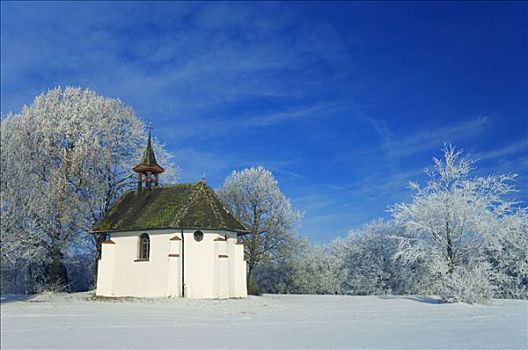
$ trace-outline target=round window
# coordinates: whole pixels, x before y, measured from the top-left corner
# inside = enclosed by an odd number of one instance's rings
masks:
[[[198,242],[202,241],[204,235],[202,231],[196,231],[194,234],[194,239]]]

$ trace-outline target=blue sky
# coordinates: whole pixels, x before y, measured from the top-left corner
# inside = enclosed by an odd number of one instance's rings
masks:
[[[271,170],[296,208],[306,213],[299,231],[322,243],[376,217],[387,217],[387,205],[410,199],[406,181],[423,179],[422,173],[447,140],[464,149],[467,154],[481,159],[477,173],[518,172],[519,199],[528,200],[528,4],[524,2],[399,3],[393,2],[192,3],[148,2],[31,3],[1,2],[1,112],[19,111],[24,104],[29,104],[36,95],[52,87],[72,85],[92,88],[102,95],[120,98],[154,126],[154,133],[174,154],[183,182],[196,181],[204,174],[212,187],[219,187],[230,172],[259,164]]]

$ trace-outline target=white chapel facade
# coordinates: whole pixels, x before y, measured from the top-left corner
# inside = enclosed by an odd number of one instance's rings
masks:
[[[148,144],[140,164],[133,168],[138,175],[138,189],[127,192],[111,207],[102,220],[95,225],[92,232],[105,237],[101,244],[100,258],[98,263],[96,295],[112,297],[176,297],[199,298],[247,298],[246,279],[246,267],[243,245],[237,241],[239,236],[248,233],[244,225],[227,210],[213,191],[203,179],[197,183],[159,186],[159,176],[164,170],[156,161],[149,134]]]

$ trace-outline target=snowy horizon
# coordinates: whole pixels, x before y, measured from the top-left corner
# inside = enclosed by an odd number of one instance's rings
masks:
[[[200,348],[243,349],[253,348],[268,349],[464,349],[522,349],[527,339],[521,325],[527,323],[526,300],[493,300],[490,306],[458,304],[438,304],[437,298],[418,296],[267,295],[245,299],[218,300],[174,299],[136,299],[132,298],[99,300],[89,293],[57,294],[51,293],[33,297],[17,299],[2,296],[2,345],[6,348],[86,348],[88,343],[90,348],[152,348],[161,349],[178,347],[184,349]]]
[[[154,127],[153,134],[170,151],[181,170],[180,182],[198,181],[203,174],[213,188],[218,188],[232,171],[259,164],[272,171],[295,208],[306,213],[299,232],[316,242],[326,242],[378,217],[388,217],[387,205],[410,200],[407,180],[423,181],[423,170],[432,165],[432,157],[441,157],[443,142],[451,142],[472,158],[479,158],[477,174],[518,173],[518,199],[528,203],[528,105],[526,94],[528,83],[528,36],[526,18],[528,3],[158,3],[29,3],[1,2],[1,113],[18,112],[39,94],[59,85],[89,88],[102,95],[120,99]]]

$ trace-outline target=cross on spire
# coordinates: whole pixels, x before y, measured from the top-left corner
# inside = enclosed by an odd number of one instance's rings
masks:
[[[151,127],[151,122],[149,122],[146,128],[147,128],[149,135],[149,139],[151,136],[151,132],[153,129],[152,125]]]

